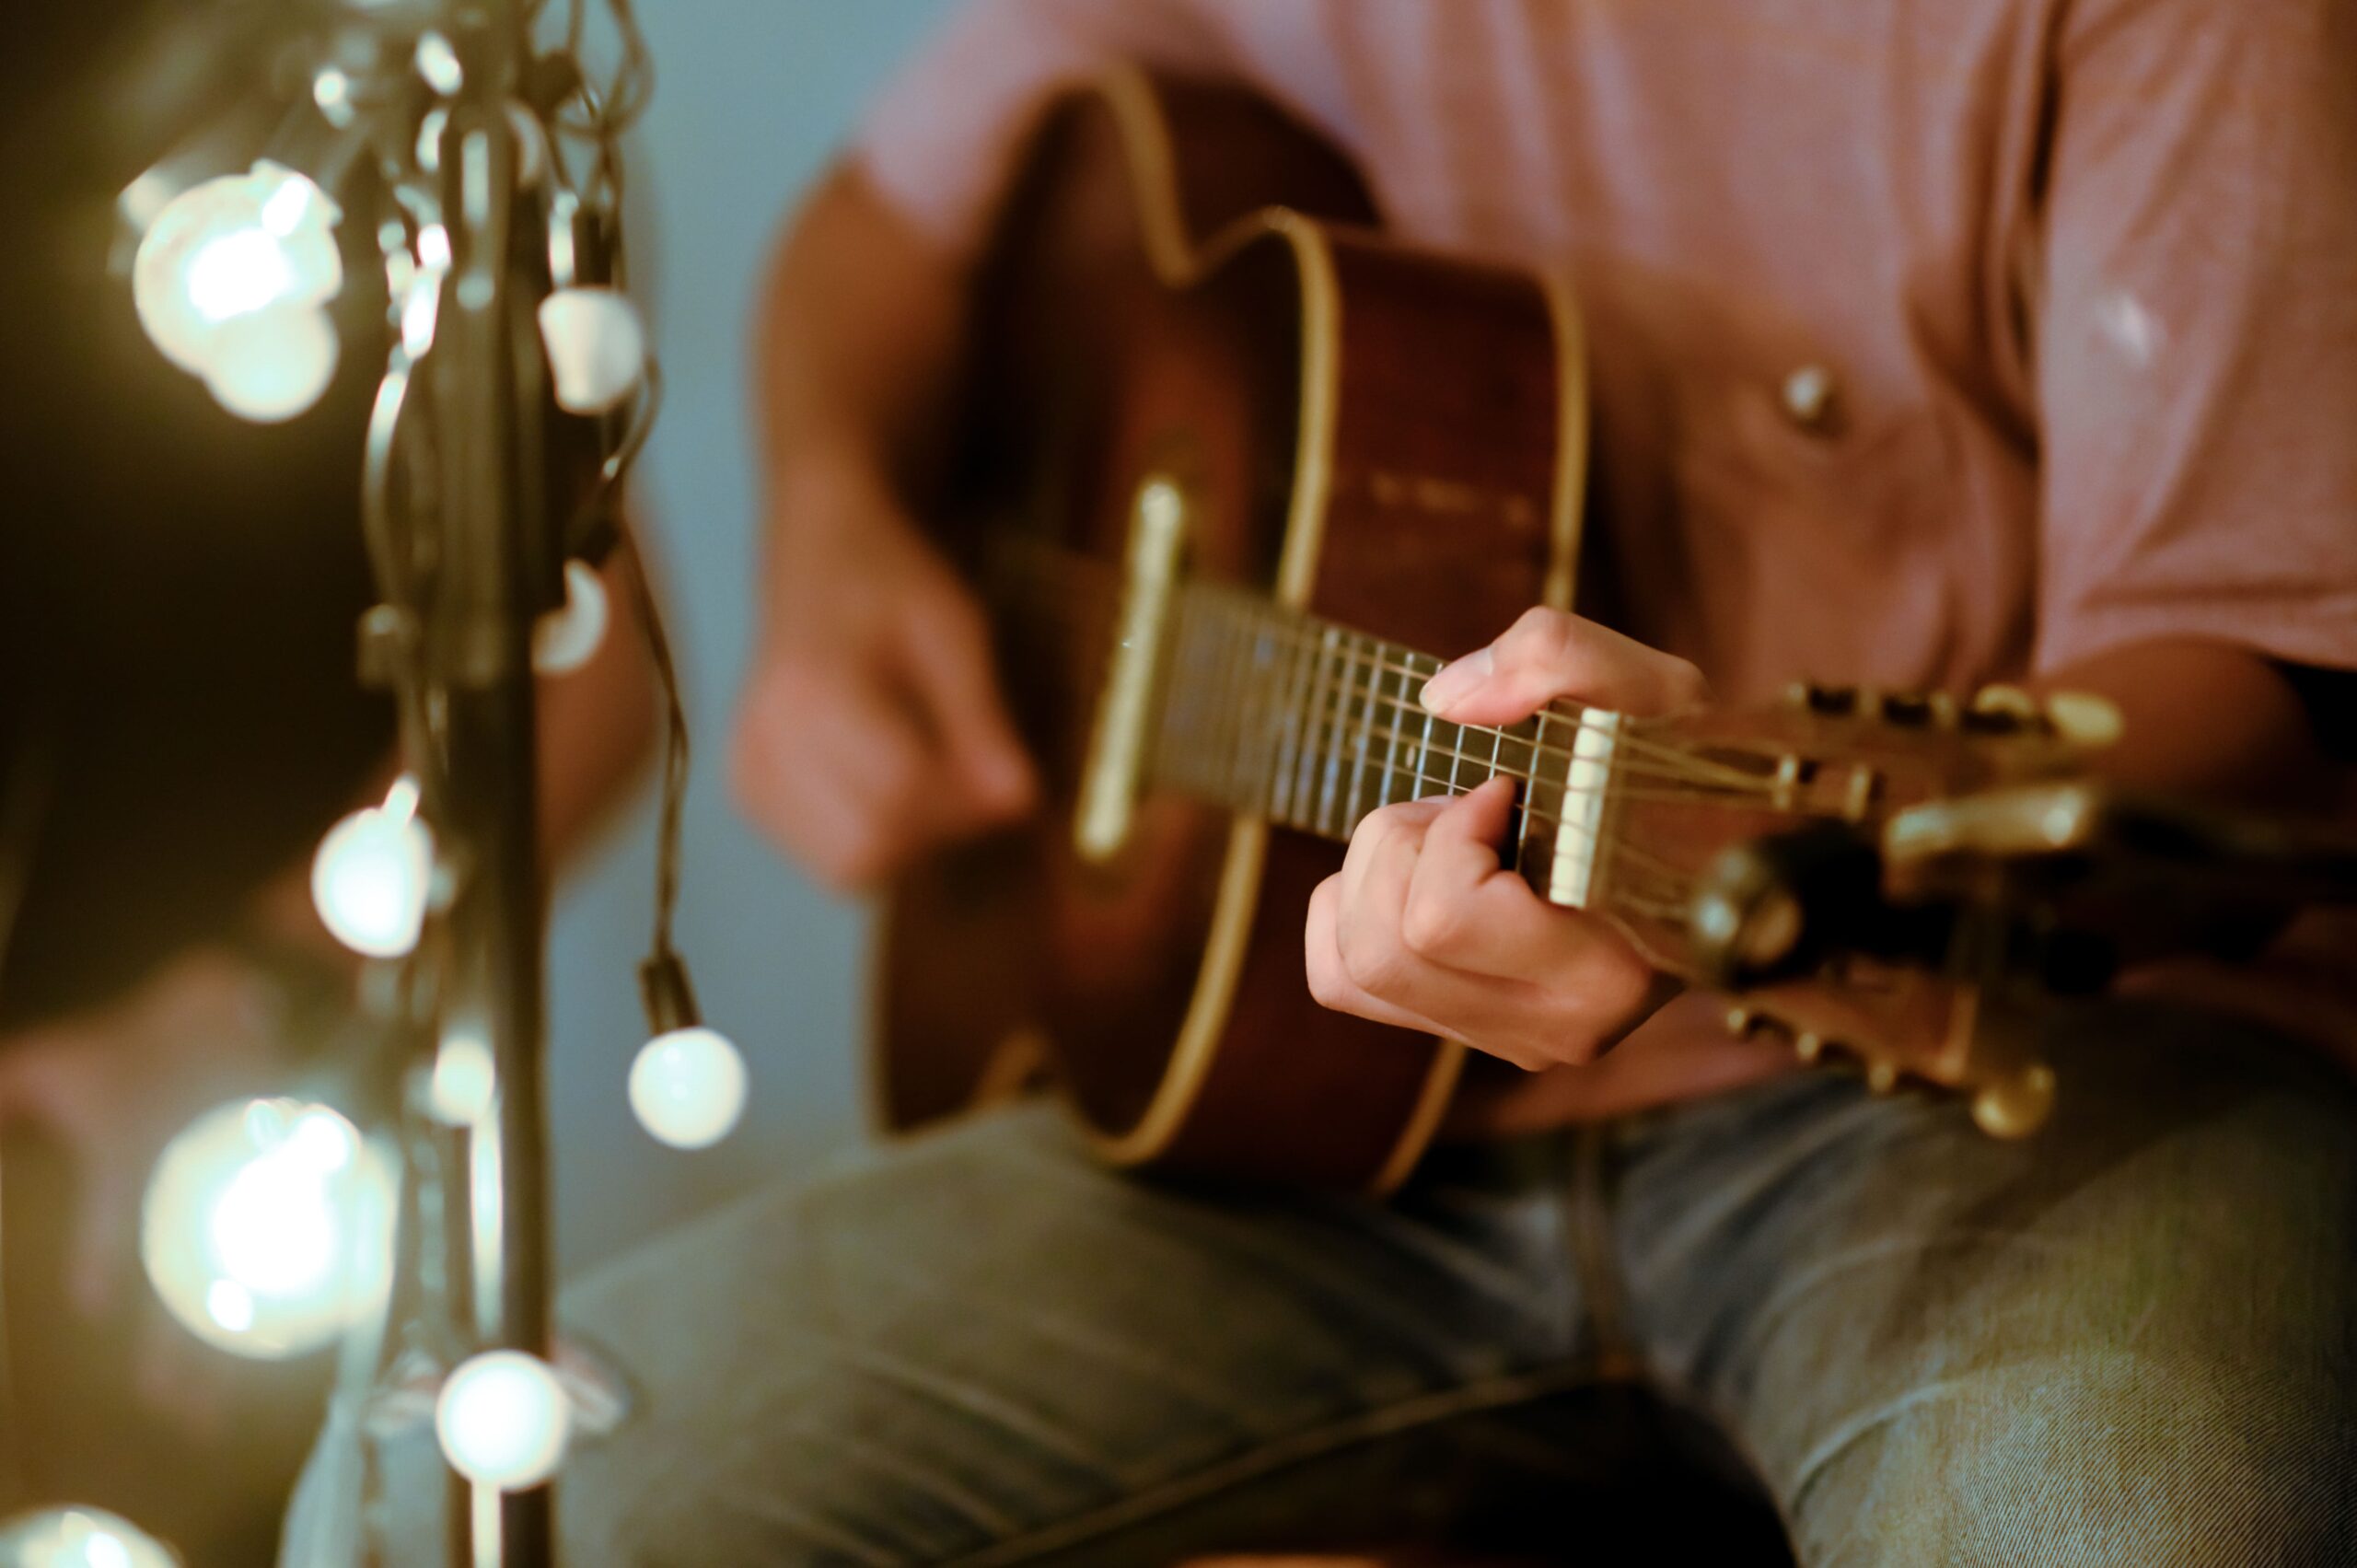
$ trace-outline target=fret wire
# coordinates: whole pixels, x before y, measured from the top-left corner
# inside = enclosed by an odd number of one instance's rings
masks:
[[[1236,761],[1236,749],[1241,737],[1250,647],[1245,640],[1225,635],[1218,621],[1207,613],[1199,615],[1197,635],[1211,647],[1209,715],[1202,726],[1204,735],[1204,774],[1207,781],[1232,780]]]
[[[1364,722],[1355,726],[1355,740],[1349,794],[1344,808],[1346,819],[1353,825],[1361,819],[1359,803],[1371,733],[1371,726]],[[1376,649],[1371,640],[1361,636],[1356,641],[1365,645],[1371,661]],[[1371,708],[1362,709],[1362,719],[1371,714]],[[1379,688],[1380,675],[1378,671],[1376,676],[1376,686]]]
[[[1337,633],[1334,640],[1341,665],[1338,674],[1339,693],[1336,702],[1335,715],[1338,726],[1346,729],[1350,723],[1350,706],[1354,686],[1355,650],[1349,633]],[[1341,751],[1329,745],[1326,749],[1315,820],[1321,830],[1332,830],[1326,826],[1335,805],[1341,764]]]
[[[1249,724],[1239,723],[1231,798],[1249,799],[1259,778],[1257,753],[1261,750],[1271,730],[1267,718],[1274,654],[1264,633],[1256,632],[1252,636],[1246,673],[1246,698],[1240,716],[1249,715]]]
[[[1271,816],[1278,816],[1278,780],[1284,768],[1284,745],[1292,717],[1292,690],[1294,686],[1294,661],[1301,658],[1301,644],[1286,642],[1271,652],[1276,666],[1275,681],[1268,691],[1268,714],[1262,714],[1271,738],[1265,769],[1256,772],[1256,785],[1261,792],[1261,803]]]
[[[1330,654],[1326,632],[1320,631],[1313,646],[1306,684],[1300,702],[1302,738],[1295,752],[1289,784],[1290,815],[1295,825],[1308,830],[1315,830],[1311,818],[1312,794],[1320,749],[1318,740],[1324,723],[1320,709],[1333,688],[1326,671]]]
[[[1292,764],[1302,738],[1300,703],[1307,694],[1310,673],[1306,662],[1313,656],[1310,645],[1297,643],[1292,651],[1280,716],[1282,738],[1276,751],[1272,774],[1269,781],[1271,818],[1282,821],[1290,819]]]
[[[1391,722],[1381,800],[1382,805],[1390,805],[1392,783],[1399,770],[1399,755],[1402,736],[1405,704],[1394,702],[1391,705]],[[1384,672],[1378,668],[1376,678],[1379,684]]]
[[[1273,628],[1262,634],[1262,645],[1266,651],[1266,667],[1261,673],[1261,705],[1257,723],[1248,784],[1262,811],[1268,808],[1284,735],[1284,696],[1291,684],[1292,660],[1298,656],[1297,645],[1276,640]]]
[[[1308,819],[1308,828],[1318,828],[1327,789],[1331,784],[1331,766],[1334,762],[1334,747],[1316,744],[1314,748],[1301,748],[1301,784],[1294,792],[1294,810]],[[1318,679],[1327,682],[1327,659],[1342,648],[1339,627],[1329,627],[1318,642]],[[1334,700],[1334,727],[1341,724],[1341,704],[1351,693],[1351,687],[1339,672],[1329,683]],[[1317,716],[1326,693],[1310,694],[1310,740],[1316,741],[1323,720]],[[1318,790],[1318,799],[1310,799],[1310,790]]]

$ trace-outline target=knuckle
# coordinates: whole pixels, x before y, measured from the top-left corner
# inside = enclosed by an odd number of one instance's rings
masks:
[[[1313,1000],[1329,1009],[1341,1009],[1351,998],[1351,992],[1333,959],[1312,952],[1306,965],[1308,988]]]
[[[1576,621],[1570,613],[1542,605],[1527,610],[1513,623],[1499,647],[1501,661],[1523,665],[1549,665],[1560,663],[1571,650],[1576,634]]]
[[[1395,995],[1405,974],[1404,956],[1392,933],[1369,930],[1364,922],[1354,923],[1341,932],[1338,947],[1343,971],[1351,984],[1363,993],[1377,998]]]
[[[1460,948],[1468,927],[1463,910],[1452,900],[1426,894],[1411,895],[1402,910],[1399,933],[1401,945],[1410,952],[1426,958],[1444,958]]]

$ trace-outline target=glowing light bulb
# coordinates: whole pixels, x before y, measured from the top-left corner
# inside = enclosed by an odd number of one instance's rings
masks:
[[[471,1126],[486,1119],[493,1108],[496,1088],[495,1065],[488,1041],[470,1032],[447,1033],[439,1043],[427,1085],[428,1106],[435,1119],[451,1127]]]
[[[316,909],[330,932],[348,947],[367,957],[402,957],[416,946],[426,911],[433,864],[433,835],[417,815],[418,792],[415,781],[405,775],[395,783],[382,807],[364,808],[343,819],[324,837],[314,859],[310,882]]]
[[[644,374],[646,358],[644,332],[636,310],[627,297],[608,287],[576,286],[555,289],[540,305],[537,313],[552,372],[554,400],[567,412],[586,416],[609,412],[633,394]]]
[[[300,304],[279,304],[222,320],[210,340],[203,379],[214,397],[228,411],[255,424],[275,424],[293,418],[315,405],[331,384],[338,359],[338,339],[324,308]]]
[[[540,616],[533,631],[533,663],[537,672],[552,675],[569,673],[586,665],[601,645],[610,621],[610,604],[604,583],[595,569],[580,560],[567,561],[564,570],[565,603],[560,610]]]
[[[327,385],[336,355],[322,309],[342,286],[342,261],[333,229],[341,215],[333,202],[308,177],[263,159],[245,174],[217,177],[192,187],[166,202],[143,238],[134,265],[134,300],[143,326],[162,353],[180,368],[203,377],[225,405],[250,419],[283,420],[311,405]],[[230,331],[232,324],[258,315],[272,318],[267,326]],[[323,331],[330,340],[323,354],[317,340]],[[216,374],[216,356],[231,361]]]
[[[698,1024],[659,1035],[639,1050],[629,1074],[628,1094],[634,1115],[650,1135],[670,1146],[685,1149],[707,1148],[726,1136],[739,1121],[747,1099],[747,1073],[740,1051],[723,1034]]]
[[[149,1184],[142,1217],[142,1255],[149,1278],[169,1312],[200,1338],[221,1348],[266,1360],[294,1355],[324,1344],[383,1300],[389,1282],[393,1177],[348,1121],[327,1107],[288,1099],[254,1099],[227,1104],[202,1117],[168,1144]]]
[[[180,1559],[166,1547],[122,1517],[94,1507],[43,1509],[0,1525],[0,1568],[178,1568]]]
[[[545,1362],[518,1351],[502,1350],[479,1353],[450,1372],[436,1400],[435,1427],[441,1447],[452,1467],[475,1483],[512,1491],[528,1488],[547,1480],[560,1466],[570,1437],[571,1403],[559,1376]]]

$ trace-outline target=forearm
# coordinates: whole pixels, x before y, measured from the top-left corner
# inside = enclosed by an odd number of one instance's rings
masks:
[[[2249,649],[2221,642],[2184,639],[2151,641],[2113,649],[2054,672],[2036,684],[2044,691],[2087,691],[2110,700],[2122,714],[2123,733],[2118,743],[2092,755],[2093,766],[2121,784],[2253,807],[2298,809],[2316,807],[2328,800],[2332,779],[2305,701],[2278,664]]]
[[[756,391],[763,477],[771,491],[772,528],[807,511],[784,503],[808,470],[848,462],[869,464],[907,492],[920,488],[942,456],[939,437],[952,395],[967,313],[965,269],[907,224],[873,192],[855,168],[845,165],[825,179],[795,220],[772,266],[760,312]]]

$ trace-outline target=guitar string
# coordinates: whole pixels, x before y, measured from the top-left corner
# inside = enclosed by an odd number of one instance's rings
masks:
[[[1364,669],[1374,679],[1368,690],[1374,701],[1399,705],[1421,716],[1429,712],[1407,697],[1381,691],[1381,675],[1395,674],[1428,679],[1446,661],[1367,634],[1270,607],[1239,589],[1213,597],[1213,585],[1192,584],[1181,591],[1181,616],[1191,607],[1213,609],[1232,618],[1225,633],[1269,645],[1271,657],[1325,651],[1329,633],[1357,645],[1359,656],[1351,661],[1353,671]],[[1619,743],[1750,785],[1766,781],[1654,738],[1625,731],[1619,736]],[[1484,735],[1502,735],[1516,743],[1536,746],[1543,755],[1571,758],[1570,749],[1515,734],[1517,728],[1536,723],[1536,714],[1511,726],[1459,725],[1462,729]],[[1573,724],[1589,711],[1620,714],[1599,704],[1558,698],[1539,713]],[[1109,642],[1117,627],[1098,627]]]
[[[1360,684],[1353,671],[1340,677],[1314,676],[1305,684],[1295,674],[1280,673],[1277,683],[1298,690],[1298,696],[1277,710],[1280,719],[1298,718],[1300,707],[1341,691],[1361,703],[1372,722],[1378,708],[1387,714],[1396,710],[1421,724],[1426,721],[1451,726],[1462,734],[1497,738],[1502,743],[1529,749],[1532,762],[1542,757],[1569,762],[1579,756],[1573,748],[1538,738],[1537,720],[1542,716],[1568,724],[1585,712],[1612,712],[1596,705],[1560,701],[1514,726],[1487,726],[1446,720],[1405,697],[1382,691],[1379,679],[1371,684]],[[1614,733],[1615,754],[1624,749],[1667,767],[1674,775],[1720,782],[1728,790],[1770,794],[1776,788],[1773,781],[1626,729]],[[1073,685],[1085,689],[1092,683],[1084,672],[1067,671]],[[1314,648],[1317,643],[1306,637],[1293,640],[1293,652]],[[1385,665],[1377,674],[1397,671],[1400,667]],[[1372,732],[1388,734],[1378,722]],[[1516,733],[1527,725],[1535,733]]]
[[[1611,781],[1599,785],[1572,785],[1556,778],[1533,775],[1528,770],[1541,757],[1579,760],[1572,750],[1484,726],[1451,726],[1461,732],[1499,737],[1503,742],[1534,753],[1526,762],[1505,762],[1501,746],[1492,754],[1460,749],[1401,728],[1399,750],[1411,758],[1443,758],[1473,764],[1489,777],[1507,776],[1541,788],[1579,796],[1616,787],[1623,781],[1678,783],[1689,785],[1686,794],[1659,793],[1650,798],[1709,805],[1775,793],[1775,782],[1729,769],[1724,779],[1709,772],[1697,775],[1681,753],[1668,752],[1665,761],[1640,756],[1632,761],[1618,759],[1617,747],[1630,738],[1618,736]],[[1380,760],[1370,754],[1366,765],[1373,772],[1404,774],[1422,783],[1449,784],[1450,776],[1389,760],[1393,729],[1367,715],[1316,718],[1306,735],[1281,737],[1276,745],[1296,744],[1306,752],[1349,748],[1359,738],[1381,741],[1386,756]],[[1231,749],[1208,739],[1200,748],[1188,744],[1194,737],[1216,733],[1204,727],[1175,733],[1166,728],[1156,742],[1156,751],[1167,756],[1183,748],[1188,760],[1198,754],[1211,759],[1215,768]],[[1394,699],[1385,707],[1439,724],[1449,723]],[[1297,702],[1286,704],[1294,721],[1302,718]],[[1247,739],[1264,743],[1266,735],[1253,735]],[[1325,693],[1343,689],[1329,681]]]

